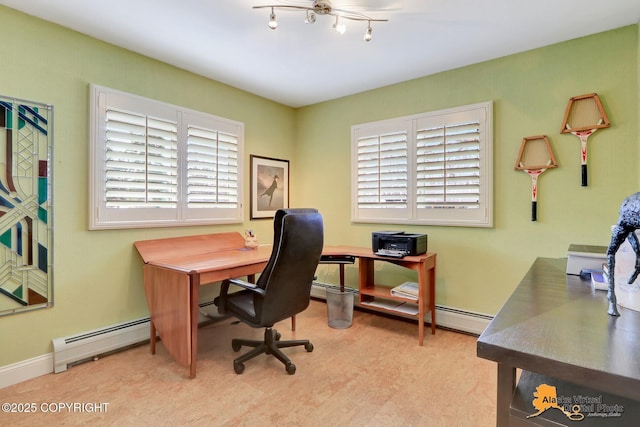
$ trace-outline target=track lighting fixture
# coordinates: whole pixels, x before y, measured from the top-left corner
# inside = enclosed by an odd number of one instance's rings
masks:
[[[313,0],[309,6],[284,4],[280,5],[276,4],[272,5],[254,6],[253,9],[271,8],[268,27],[274,30],[279,26],[276,20],[275,9],[291,11],[305,11],[305,23],[310,24],[316,23],[317,15],[327,15],[336,17],[333,27],[339,34],[344,34],[346,30],[346,25],[344,20],[359,21],[367,22],[367,27],[363,38],[366,43],[372,40],[372,31],[371,22],[387,22],[387,19],[375,19],[361,13],[340,9],[334,9],[330,0]]]

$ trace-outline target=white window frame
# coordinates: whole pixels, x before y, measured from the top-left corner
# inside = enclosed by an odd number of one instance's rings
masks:
[[[192,110],[104,87],[90,84],[90,93],[89,230],[227,224],[242,223],[244,217],[243,202],[244,175],[243,171],[244,129],[243,123]],[[129,207],[124,207],[128,200],[117,206],[107,202],[107,165],[106,161],[107,135],[107,110],[148,118],[169,123],[171,128],[165,139],[167,146],[171,146],[171,175],[176,183],[171,186],[172,202],[145,202]],[[189,204],[189,172],[194,170],[194,163],[188,161],[189,137],[191,129],[196,129],[210,137],[215,147],[221,146],[221,153],[229,156],[208,155],[216,167],[215,172],[210,172],[211,176],[219,177],[225,173],[226,185],[199,184],[197,200]],[[225,192],[223,203],[206,202],[216,196],[219,189]],[[225,143],[224,149],[220,140],[232,139],[232,144]],[[147,188],[152,181],[146,180],[141,184]],[[205,191],[211,187],[211,194]],[[147,160],[147,167],[152,164]]]
[[[351,186],[352,198],[351,221],[358,223],[372,223],[480,227],[493,227],[493,104],[489,101],[480,103],[374,122],[355,125],[351,127]],[[474,163],[479,172],[477,177],[469,178],[469,186],[474,194],[473,201],[432,203],[424,201],[424,191],[420,190],[418,183],[421,178],[418,161],[424,158],[424,150],[419,148],[418,134],[428,128],[450,129],[457,126],[469,129],[473,136],[472,148],[478,155]],[[386,151],[372,152],[381,140],[380,147],[389,147]],[[401,142],[400,134],[406,135],[406,147]],[[448,178],[455,176],[442,168]],[[450,189],[454,187],[445,182],[444,187]],[[367,189],[378,185],[377,189]]]

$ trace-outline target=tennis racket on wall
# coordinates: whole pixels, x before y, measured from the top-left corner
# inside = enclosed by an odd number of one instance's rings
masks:
[[[596,93],[571,97],[565,111],[564,119],[562,125],[561,133],[570,133],[578,137],[581,142],[581,152],[582,186],[588,186],[587,165],[587,142],[589,137],[598,129],[610,127],[610,123],[605,111],[599,98]]]
[[[531,221],[537,221],[537,200],[538,190],[537,181],[539,176],[549,168],[554,168],[558,166],[551,146],[547,136],[535,136],[525,137],[521,144],[515,167],[515,170],[521,170],[527,173],[531,177],[532,185],[532,198]]]

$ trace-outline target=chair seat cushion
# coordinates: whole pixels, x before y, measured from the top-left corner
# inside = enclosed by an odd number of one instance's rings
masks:
[[[255,311],[254,302],[254,293],[248,290],[244,290],[227,295],[226,304],[225,308],[228,314],[232,314],[250,325],[255,325],[260,324]]]

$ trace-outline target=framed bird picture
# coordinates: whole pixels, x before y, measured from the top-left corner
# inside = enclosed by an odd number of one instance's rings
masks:
[[[289,160],[284,160],[254,155],[250,155],[250,193],[251,219],[273,218],[277,209],[289,208]]]

